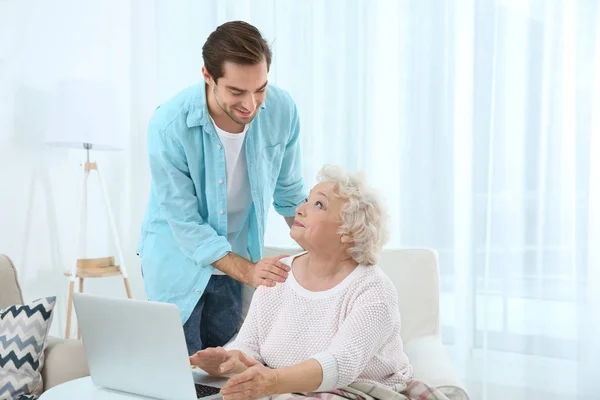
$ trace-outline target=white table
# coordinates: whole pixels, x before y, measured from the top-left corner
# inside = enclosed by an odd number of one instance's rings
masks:
[[[151,399],[147,397],[124,393],[101,388],[97,387],[92,381],[90,376],[66,382],[60,385],[54,387],[45,392],[40,396],[39,400],[62,400],[69,399],[104,400],[130,400]]]

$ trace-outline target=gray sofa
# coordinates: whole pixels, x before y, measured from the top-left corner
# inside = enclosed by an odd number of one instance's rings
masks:
[[[53,337],[49,337],[47,341],[47,347],[45,351],[45,362],[42,371],[43,382],[45,391],[52,387],[68,381],[90,375],[85,357],[84,349],[80,340],[69,340]],[[17,273],[13,263],[8,256],[0,254],[0,309],[17,304],[23,304],[23,298],[20,286],[17,277]]]

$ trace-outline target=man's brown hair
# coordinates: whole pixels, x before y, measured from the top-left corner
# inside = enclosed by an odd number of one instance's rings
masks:
[[[255,65],[265,60],[267,64],[267,71],[270,67],[272,54],[268,44],[257,28],[250,24],[243,21],[231,21],[218,26],[215,31],[211,33],[202,48],[202,53],[205,67],[213,78],[215,82],[223,75],[223,66],[226,61],[244,65]]]

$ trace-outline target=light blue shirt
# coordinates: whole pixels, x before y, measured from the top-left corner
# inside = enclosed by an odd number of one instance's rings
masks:
[[[204,290],[214,270],[211,264],[233,250],[227,239],[227,214],[226,169],[224,149],[211,121],[207,108],[204,82],[184,90],[155,110],[148,128],[147,144],[152,181],[150,196],[143,222],[137,252],[141,256],[145,288],[149,300],[172,303],[179,307],[183,324],[188,319]],[[256,262],[262,258],[266,219],[271,203],[281,216],[295,216],[295,209],[307,198],[302,175],[299,135],[299,118],[295,103],[287,92],[269,84],[265,100],[246,133],[245,148],[252,202],[249,211],[248,245],[247,253],[252,261]]]

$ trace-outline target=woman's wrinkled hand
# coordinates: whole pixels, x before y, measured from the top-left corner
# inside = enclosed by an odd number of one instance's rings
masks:
[[[240,352],[239,360],[248,368],[245,371],[229,379],[227,383],[221,390],[221,394],[225,400],[241,400],[256,399],[272,395],[277,393],[277,388],[278,378],[276,370],[266,367],[255,360]]]
[[[240,359],[241,352],[236,350],[228,351],[221,347],[217,347],[215,348],[209,348],[200,351],[189,357],[191,365],[197,366],[209,374],[215,376],[221,376],[239,373],[244,371],[248,368]],[[247,356],[245,357],[248,359],[254,360]]]

